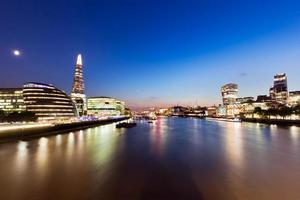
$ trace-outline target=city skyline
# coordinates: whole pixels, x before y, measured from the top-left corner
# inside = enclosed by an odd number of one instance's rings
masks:
[[[300,161],[300,4],[299,0],[94,0],[2,0],[0,8],[0,140],[1,144],[0,169],[1,199],[61,199],[80,200],[84,199],[131,200],[214,200],[299,199],[300,175],[299,171]]]
[[[246,3],[243,8],[238,2],[231,1],[227,4],[220,2],[204,2],[187,4],[179,1],[172,5],[147,1],[141,4],[133,0],[131,4],[123,5],[119,0],[112,3],[105,1],[87,4],[82,9],[82,3],[78,2],[71,6],[64,3],[55,2],[32,6],[32,2],[18,5],[12,1],[5,5],[0,19],[4,19],[2,36],[0,60],[3,71],[0,76],[0,84],[4,87],[15,87],[29,81],[36,81],[50,83],[70,93],[75,56],[81,52],[84,60],[84,73],[87,96],[112,96],[127,102],[129,106],[147,106],[189,104],[209,105],[221,103],[219,88],[223,85],[231,82],[239,84],[239,96],[255,96],[268,93],[268,89],[272,83],[273,75],[279,73],[287,73],[290,91],[297,90],[300,82],[296,74],[300,73],[298,57],[300,53],[299,42],[300,24],[299,5],[296,1],[292,3],[277,2],[272,7],[268,7],[268,2],[263,3],[259,2]],[[68,18],[64,13],[65,10],[71,14]],[[48,10],[56,6],[57,10]],[[29,10],[32,14],[24,15]],[[19,50],[18,55],[12,50]],[[73,35],[73,31],[78,33]],[[141,16],[138,20],[137,15]]]

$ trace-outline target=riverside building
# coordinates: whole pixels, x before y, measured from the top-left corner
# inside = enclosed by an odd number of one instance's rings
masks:
[[[242,98],[238,98],[235,100],[239,103],[243,103],[250,102],[254,101],[254,97],[240,97]]]
[[[271,97],[266,95],[258,95],[256,101],[259,102],[271,102]]]
[[[234,116],[238,115],[238,111],[239,102],[237,101],[238,97],[238,85],[234,83],[231,83],[224,85],[221,87],[221,90],[223,105],[218,107],[220,108],[218,109],[217,110],[217,116],[222,117],[236,117]]]
[[[223,105],[228,105],[236,103],[238,92],[238,85],[233,83],[228,83],[230,84],[227,84],[221,87],[221,91],[223,103]]]
[[[288,104],[289,106],[293,106],[300,105],[300,91],[292,91],[290,92],[289,93]]]
[[[109,97],[89,97],[87,100],[87,114],[91,116],[99,117],[118,116],[123,115],[125,111],[125,103],[122,101]]]
[[[35,113],[39,120],[47,120],[66,119],[76,116],[76,108],[73,103],[70,97],[64,92],[58,89],[52,85],[41,83],[28,82],[23,85],[23,94],[24,102],[27,111],[30,111]]]
[[[74,77],[73,82],[72,90],[71,94],[71,98],[75,105],[79,116],[82,116],[86,114],[87,109],[86,100],[86,96],[84,93],[84,89],[83,70],[82,57],[80,53],[77,57],[77,61],[76,61]]]
[[[0,110],[2,110],[6,112],[18,112],[25,111],[26,108],[24,104],[23,97],[23,89],[21,88],[0,88]]]
[[[281,74],[277,74],[274,76],[273,85],[269,90],[270,96],[272,101],[279,102],[277,103],[283,104],[287,104],[288,98],[288,92],[287,77],[285,73]]]

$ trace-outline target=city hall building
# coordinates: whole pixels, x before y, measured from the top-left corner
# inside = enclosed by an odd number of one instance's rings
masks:
[[[76,116],[76,109],[70,97],[64,92],[58,89],[52,85],[40,83],[35,83],[32,82],[23,84],[23,94],[24,102],[27,111],[34,112],[38,118],[38,119],[45,120],[61,118],[67,118]]]
[[[57,119],[68,118],[77,116],[76,108],[70,97],[64,92],[49,84],[29,82],[24,84],[22,88],[0,88],[0,110],[7,112],[14,112],[29,111],[35,113],[39,120],[52,120]]]

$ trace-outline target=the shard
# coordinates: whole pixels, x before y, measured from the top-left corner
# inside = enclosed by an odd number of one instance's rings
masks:
[[[74,77],[73,82],[71,97],[76,106],[77,110],[79,116],[85,115],[86,111],[86,97],[84,93],[84,87],[83,72],[82,57],[80,53],[77,57],[77,61],[76,61]]]

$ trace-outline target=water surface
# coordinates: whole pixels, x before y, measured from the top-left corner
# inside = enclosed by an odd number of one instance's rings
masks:
[[[69,133],[27,141],[21,141],[13,143],[0,144],[0,199],[131,199],[223,199],[227,200],[242,199],[266,199],[279,200],[286,199],[293,200],[300,199],[300,127],[281,127],[250,123],[240,123],[209,121],[199,119],[161,118],[152,124],[145,122],[138,123],[137,127],[130,129],[116,129],[114,124],[107,125]]]

